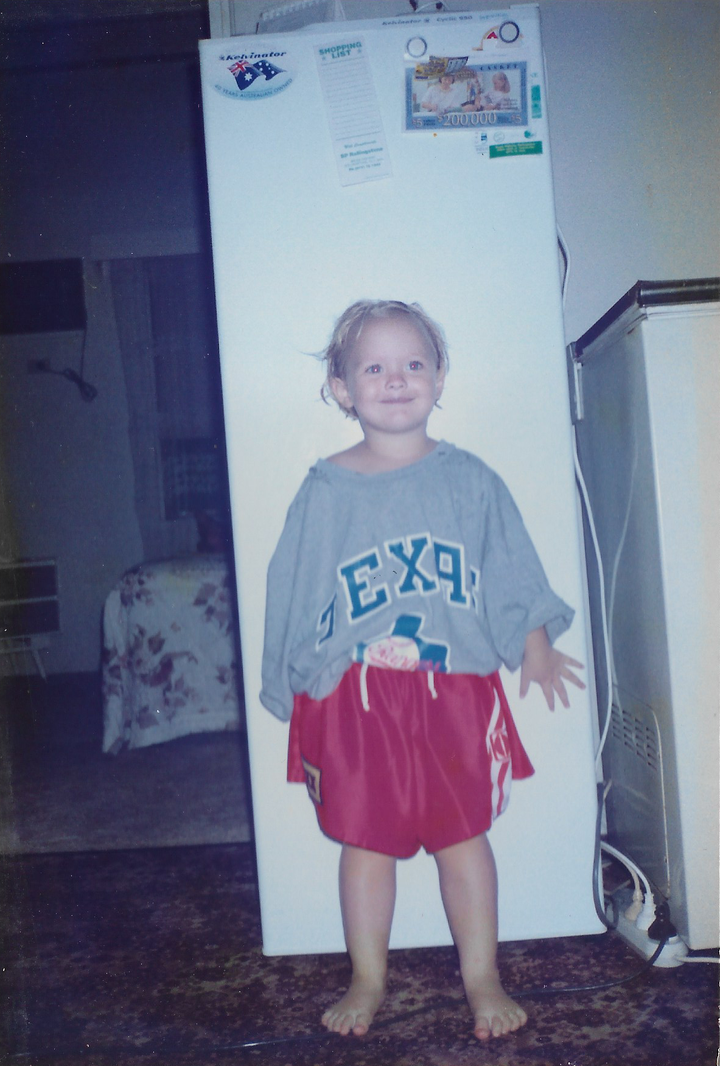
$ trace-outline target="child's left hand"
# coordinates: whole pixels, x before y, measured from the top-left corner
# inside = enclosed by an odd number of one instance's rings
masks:
[[[531,683],[536,682],[540,685],[550,710],[554,710],[555,692],[564,706],[569,708],[569,701],[564,681],[568,681],[583,690],[585,685],[573,672],[570,667],[583,668],[583,664],[553,648],[548,639],[544,627],[540,627],[527,635],[521,670],[520,697],[525,697]]]

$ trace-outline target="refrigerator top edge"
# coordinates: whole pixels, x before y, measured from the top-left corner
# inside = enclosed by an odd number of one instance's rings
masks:
[[[223,40],[229,41],[271,39],[317,35],[345,34],[351,32],[394,30],[398,28],[442,28],[448,26],[466,26],[473,23],[494,23],[500,20],[513,21],[510,15],[539,23],[539,3],[534,3],[512,4],[492,10],[445,12],[423,15],[413,14],[355,20],[343,20],[312,23],[298,29],[285,31],[239,34],[222,38],[214,37],[201,39],[198,44],[201,50],[217,45]],[[515,42],[506,42],[505,47],[512,48]],[[504,50],[503,43],[498,41],[498,50]]]
[[[520,17],[539,18],[539,3],[526,4],[509,4],[494,10],[445,11],[433,13],[401,15],[383,17],[378,16],[367,19],[313,23],[299,29],[297,33],[314,32],[322,32],[333,26],[339,31],[346,27],[360,30],[364,27],[381,29],[402,26],[413,26],[453,24],[465,24],[469,22],[495,22],[501,19],[505,19],[511,14]]]
[[[577,361],[611,330],[614,336],[618,331],[626,331],[639,320],[659,312],[681,309],[688,311],[695,305],[707,310],[704,305],[720,302],[720,277],[680,280],[652,281],[639,280],[604,314],[573,344],[573,356]]]

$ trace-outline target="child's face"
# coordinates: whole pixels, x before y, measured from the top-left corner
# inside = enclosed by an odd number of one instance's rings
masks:
[[[394,433],[412,432],[425,426],[436,400],[440,397],[444,382],[444,368],[437,368],[437,357],[429,339],[415,323],[403,316],[367,320],[347,359],[344,378],[333,378],[332,390],[340,405],[348,409],[354,407],[364,432],[371,430]]]

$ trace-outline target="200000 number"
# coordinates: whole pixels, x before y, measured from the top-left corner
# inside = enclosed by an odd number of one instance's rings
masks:
[[[496,124],[497,120],[497,116],[495,111],[483,111],[481,112],[459,112],[447,113],[442,116],[443,126],[471,126],[491,124]]]

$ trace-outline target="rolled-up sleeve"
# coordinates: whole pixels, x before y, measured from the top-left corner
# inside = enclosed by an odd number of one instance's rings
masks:
[[[516,504],[501,478],[493,474],[489,487],[483,535],[481,575],[482,599],[488,627],[497,653],[510,670],[516,670],[522,663],[526,637],[533,630],[543,625],[552,644],[571,624],[575,612],[552,589]]]

